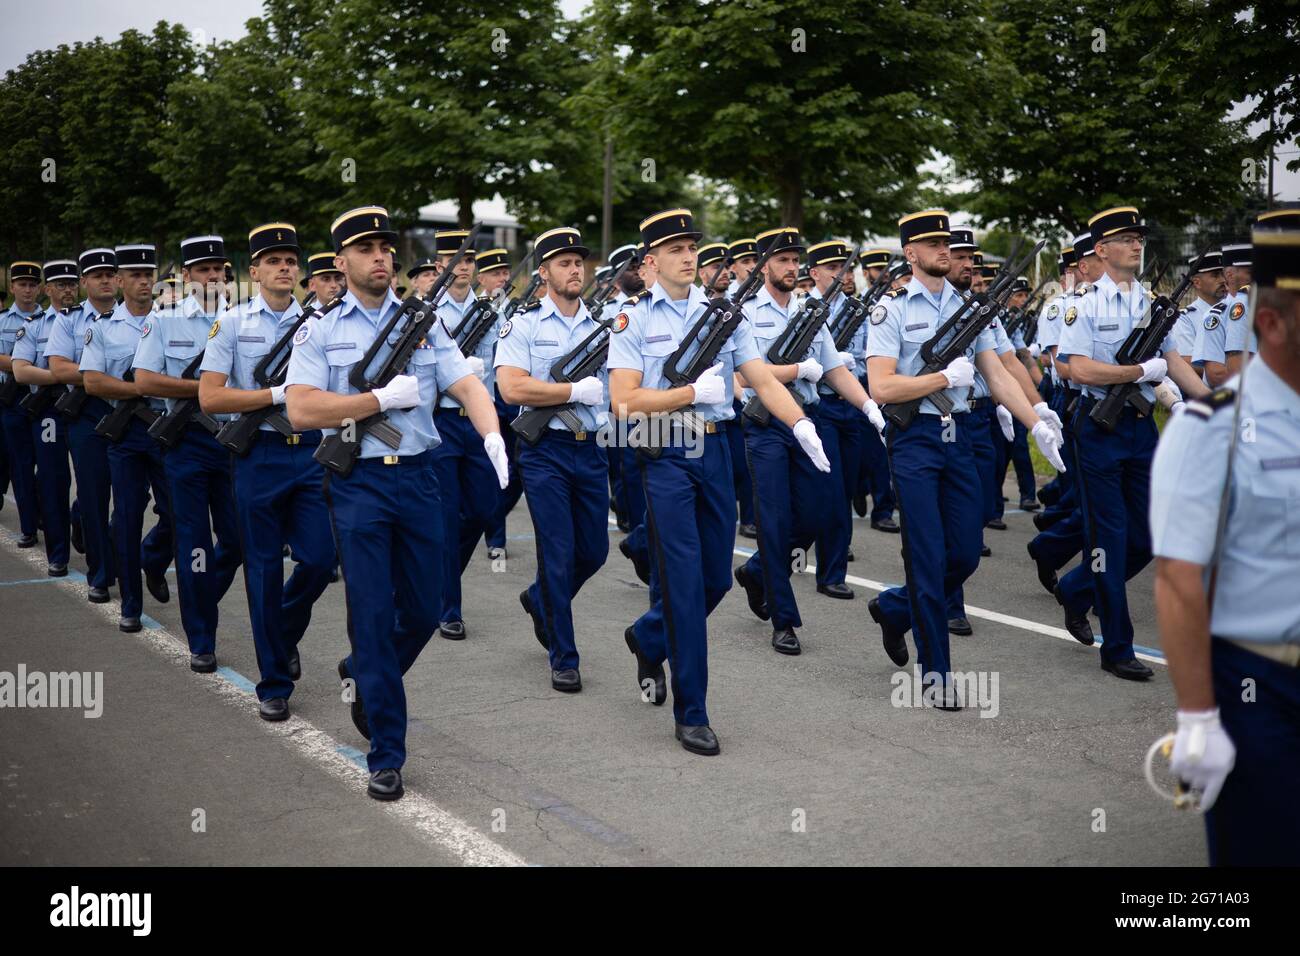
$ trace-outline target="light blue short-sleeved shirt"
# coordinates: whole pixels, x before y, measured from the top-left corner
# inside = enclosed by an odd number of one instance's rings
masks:
[[[174,308],[156,311],[148,324],[148,330],[143,329],[132,367],[181,379],[193,359],[205,349],[210,337],[215,338],[220,331],[220,316],[228,312],[224,298],[220,301],[217,316],[205,314],[196,296],[190,295]],[[164,398],[166,408],[170,412],[180,399]],[[209,416],[219,421],[233,418],[229,413]]]
[[[24,360],[41,369],[48,369],[47,347],[50,334],[61,313],[49,307],[26,324],[20,335],[16,335],[11,358],[18,360]],[[28,384],[28,390],[34,392],[42,386]]]
[[[1007,335],[1001,319],[995,319],[989,325],[987,331],[992,334],[994,341],[993,351],[999,356],[1016,351],[1012,341]],[[984,376],[977,367],[975,371],[975,382],[971,396],[974,399],[991,397],[991,391]]]
[[[1213,361],[1222,364],[1226,363],[1225,343],[1227,310],[1230,296],[1206,309],[1197,328],[1192,359],[1194,364],[1200,367],[1207,361]]]
[[[550,369],[562,357],[574,349],[599,327],[584,303],[579,302],[577,313],[571,319],[562,315],[548,294],[536,308],[523,312],[517,312],[507,325],[503,325],[497,340],[495,367],[508,366],[522,370],[541,382],[553,382]],[[587,431],[596,431],[608,423],[607,403],[595,406],[578,403],[573,409]],[[602,367],[597,374],[608,398],[608,370]],[[559,419],[553,417],[547,427],[553,429],[568,430]]]
[[[59,314],[51,330],[46,349],[47,356],[58,356],[71,361],[79,365],[86,341],[86,333],[95,322],[112,314],[112,307],[100,314],[87,299],[76,307]]]
[[[260,294],[250,300],[237,305],[223,314],[216,335],[208,339],[199,371],[226,374],[228,386],[246,390],[259,390],[253,371],[301,314],[303,308],[293,299],[283,314],[277,317]],[[267,431],[274,430],[270,424],[262,423],[260,430]]]
[[[153,326],[157,320],[156,311],[143,316],[134,316],[124,303],[119,303],[107,318],[102,318],[89,327],[81,356],[80,368],[82,372],[99,372],[125,381],[126,373],[133,367],[135,354],[147,325],[153,335]],[[164,409],[163,398],[149,398],[149,405],[156,410]],[[107,399],[116,406],[118,399]]]
[[[375,317],[370,314],[350,290],[339,306],[319,318],[306,322],[295,336],[286,385],[306,385],[343,395],[359,393],[349,380],[352,370],[402,303],[390,289]],[[434,321],[424,343],[414,351],[405,371],[419,380],[420,403],[411,409],[387,411],[388,421],[403,434],[400,446],[395,450],[368,434],[364,436],[359,456],[365,459],[396,455],[411,456],[437,447],[441,442],[432,417],[438,394],[472,372],[440,321]],[[387,346],[380,350],[371,368],[376,369],[389,353]],[[395,344],[400,332],[396,329],[387,345]],[[327,435],[338,431],[333,428],[321,430]]]
[[[1250,325],[1248,294],[1247,289],[1241,289],[1227,297],[1227,305],[1223,323],[1225,327],[1224,338],[1224,353],[1229,354],[1255,350]]]
[[[774,340],[780,336],[803,308],[793,294],[784,308],[773,299],[765,284],[757,294],[741,307],[750,326],[759,355],[766,361],[768,351]],[[808,351],[798,362],[810,357],[821,363],[824,373],[844,364],[835,348],[826,324],[822,325]],[[820,399],[815,383],[796,378],[791,385],[805,405],[813,404]],[[750,388],[744,388],[743,400],[748,401],[757,394]],[[815,289],[808,295],[820,298],[820,293]]]
[[[1191,361],[1195,353],[1196,331],[1210,305],[1198,297],[1184,309],[1180,312],[1174,327],[1173,336],[1179,353]]]
[[[885,296],[873,309],[869,320],[871,328],[868,334],[867,357],[889,357],[897,360],[896,373],[915,377],[925,365],[920,350],[934,335],[942,324],[961,307],[964,298],[946,279],[937,298],[927,291],[917,278],[913,277],[906,286]],[[995,348],[997,338],[989,328],[984,328],[966,351],[966,357],[973,361],[977,353]],[[953,406],[953,413],[969,412],[967,401],[969,388],[948,388],[943,391]],[[922,400],[919,411],[923,414],[940,415],[939,410],[928,397]]]
[[[39,307],[31,314],[20,312],[14,304],[0,314],[0,353],[10,357],[14,356],[17,343],[30,334],[28,328],[42,312]],[[7,381],[10,377],[9,373],[0,372],[0,382]]]
[[[1134,327],[1147,315],[1152,300],[1140,284],[1132,281],[1122,290],[1107,273],[1078,298],[1074,320],[1066,315],[1058,352],[1068,363],[1069,356],[1080,355],[1102,362],[1116,364],[1116,355]],[[1102,398],[1106,392],[1106,387],[1082,385],[1083,392],[1094,398]],[[1177,351],[1172,335],[1166,337],[1159,350],[1161,355]],[[1145,383],[1139,387],[1142,394],[1148,401],[1155,402],[1153,384]]]
[[[437,308],[437,313],[449,335],[454,337],[464,319],[466,314],[477,298],[470,291],[462,303],[455,301],[449,293],[443,296]],[[479,377],[491,395],[495,386],[495,375],[493,359],[500,324],[498,319],[491,326],[482,338],[472,355],[481,359],[484,364],[484,372]],[[460,404],[448,394],[439,394],[439,406],[446,408],[458,408]]]
[[[1295,599],[1296,569],[1300,564],[1300,396],[1258,358],[1247,365],[1240,420],[1244,428],[1235,446],[1228,517],[1210,628],[1217,636],[1264,643],[1300,642],[1300,602]],[[1153,554],[1208,566],[1212,559],[1234,415],[1231,405],[1198,415],[1197,410],[1208,408],[1192,401],[1185,412],[1171,419],[1162,433],[1152,467],[1150,513]],[[1239,388],[1241,376],[1235,376],[1224,385]],[[1250,423],[1252,440],[1245,440],[1244,424]]]
[[[624,303],[622,311],[616,313],[611,336],[608,369],[632,369],[642,373],[641,387],[663,389],[674,387],[664,374],[665,363],[707,306],[708,299],[700,287],[692,286],[685,301],[679,304],[671,300],[657,281],[649,290]],[[749,323],[743,319],[720,351],[715,364],[721,363],[719,374],[723,380],[725,393],[722,401],[713,405],[690,406],[702,420],[716,422],[734,419],[733,373],[743,364],[760,358]],[[696,349],[691,347],[680,364],[688,363]],[[626,323],[619,317],[627,315]]]

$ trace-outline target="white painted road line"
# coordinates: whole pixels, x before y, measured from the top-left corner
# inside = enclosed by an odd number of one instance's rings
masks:
[[[240,687],[240,682],[249,683],[236,673],[232,679],[221,674],[199,675],[190,673],[188,644],[161,627],[149,627],[132,636],[144,639],[145,644],[230,704],[239,708],[267,732],[280,736],[286,744],[303,756],[313,761],[356,791],[358,799],[366,799],[362,793],[369,774],[345,755],[353,751],[307,720],[295,715],[283,722],[269,723],[256,716],[256,695]],[[496,843],[428,798],[408,790],[403,798],[392,802],[374,802],[377,808],[406,822],[428,842],[454,855],[462,864],[476,866],[527,866],[523,858]],[[43,549],[17,549],[17,536],[5,528],[0,528],[0,539],[10,552],[43,570],[46,564]],[[119,614],[117,601],[102,605],[86,605],[105,619],[106,624],[116,630]],[[57,580],[60,587],[84,601],[85,593],[84,577]]]

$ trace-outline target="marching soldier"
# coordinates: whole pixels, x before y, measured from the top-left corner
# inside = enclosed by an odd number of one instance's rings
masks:
[[[1292,865],[1300,856],[1300,821],[1293,809],[1300,772],[1300,604],[1294,598],[1298,527],[1294,504],[1300,496],[1300,258],[1300,215],[1258,220],[1253,231],[1253,323],[1259,353],[1235,380],[1205,399],[1188,401],[1185,412],[1169,421],[1154,459],[1150,520],[1157,563],[1155,593],[1160,633],[1179,707],[1171,770],[1188,785],[1204,813],[1211,866]],[[1246,422],[1253,424],[1251,441],[1243,437]]]
[[[241,559],[231,482],[230,456],[208,425],[191,420],[177,445],[165,453],[176,553],[176,571],[182,621],[191,654],[191,671],[213,673],[217,666],[215,652],[219,604],[232,583]],[[181,400],[198,400],[198,379],[182,377],[219,331],[226,304],[222,289],[226,258],[221,236],[196,236],[181,242],[182,274],[189,294],[177,307],[157,315],[142,328],[133,366],[139,395],[163,398],[169,414]],[[229,415],[213,415],[217,423],[229,419]]]
[[[508,460],[511,465],[509,483],[499,497],[497,509],[488,524],[485,534],[489,558],[493,560],[506,558],[506,518],[518,502],[524,490],[517,466],[517,437],[509,425],[519,412],[518,407],[505,402],[498,387],[493,387],[492,393],[498,416],[499,425],[506,447]],[[510,278],[509,251],[501,247],[476,253],[475,259],[476,278],[482,295],[492,299],[494,310],[499,312],[508,291],[505,287]],[[495,335],[490,333],[486,338],[495,339]]]
[[[611,503],[619,530],[628,535],[642,523],[644,511],[644,496],[639,487],[639,477],[629,481],[624,473],[639,476],[639,472],[626,470],[635,467],[635,452],[629,449],[630,465],[624,461],[624,448],[619,444],[607,450],[610,481]],[[606,306],[609,314],[617,314],[625,300],[645,289],[637,267],[628,267],[619,278],[616,291]],[[607,266],[616,273],[625,260],[637,254],[636,244],[628,244],[611,251]],[[643,545],[640,552],[646,553]],[[643,529],[639,534],[644,537]],[[637,520],[632,520],[634,513]]]
[[[334,253],[327,251],[315,253],[308,257],[304,276],[299,284],[310,292],[310,301],[322,304],[342,295],[345,288],[344,275],[334,266]]]
[[[392,263],[386,246],[397,238],[385,209],[375,206],[345,211],[332,225],[337,267],[345,272],[348,289],[340,306],[296,332],[287,381],[287,410],[295,431],[327,429],[331,432],[384,411],[403,437],[396,451],[369,434],[363,435],[358,459],[348,476],[326,471],[324,491],[344,575],[352,653],[338,664],[341,679],[353,682],[352,718],[359,732],[370,740],[368,794],[378,800],[395,800],[403,795],[401,768],[405,760],[406,703],[402,680],[437,627],[442,604],[443,510],[431,451],[441,440],[433,419],[434,395],[447,392],[463,404],[492,461],[499,487],[506,485],[506,458],[492,400],[439,321],[435,321],[404,371],[381,388],[359,394],[349,380],[350,372],[402,304],[391,291]]]
[[[865,321],[843,351],[837,353],[848,378],[835,373],[825,374],[816,386],[817,400],[813,406],[820,436],[832,467],[831,475],[835,486],[826,520],[816,539],[817,570],[816,583],[818,592],[836,599],[852,599],[855,592],[845,583],[852,535],[851,501],[857,486],[861,465],[861,423],[865,420],[873,431],[885,425],[876,404],[869,399],[856,374],[861,360],[861,343],[865,338]],[[836,294],[832,284],[850,252],[846,243],[833,240],[812,246],[807,253],[809,271],[816,284],[811,296],[824,299]],[[849,270],[841,281],[841,295],[834,299],[825,330],[827,340],[834,350],[836,344],[830,330],[848,305],[848,299],[855,291],[853,275]],[[837,378],[843,388],[850,379],[857,387],[846,400],[836,388]],[[859,392],[865,406],[851,404]]]
[[[703,291],[695,285],[699,233],[688,209],[673,209],[650,216],[640,224],[646,259],[657,278],[645,294],[625,304],[613,323],[609,358],[611,406],[625,419],[690,409],[702,424],[701,434],[684,435],[681,429],[694,429],[693,418],[678,418],[660,455],[642,460],[652,558],[651,606],[623,635],[637,661],[637,686],[659,705],[665,700],[663,662],[668,659],[672,672],[676,737],[687,751],[708,756],[721,752],[705,706],[707,686],[707,617],[729,589],[734,532],[730,454],[717,425],[733,416],[732,375],[739,370],[775,417],[779,418],[822,471],[830,469],[812,421],[800,415],[798,407],[759,356],[749,326],[743,321],[722,346],[715,363],[690,385],[672,387],[664,373],[664,365],[708,306]]]
[[[1175,329],[1174,336],[1180,355],[1193,356],[1197,329],[1201,325],[1208,310],[1226,296],[1226,285],[1223,275],[1221,250],[1215,250],[1205,254],[1197,267],[1198,256],[1194,255],[1187,262],[1188,268],[1196,268],[1192,281],[1194,296],[1193,301],[1181,311]]]
[[[96,424],[112,410],[106,401],[87,395],[80,409],[71,417],[67,426],[67,441],[75,474],[87,568],[88,600],[92,603],[107,603],[111,598],[108,590],[115,578],[110,521],[111,480],[108,459],[108,440],[95,433]],[[51,264],[62,271],[62,281],[69,283],[75,296],[78,271],[88,296],[78,309],[70,309],[56,319],[46,350],[52,375],[60,382],[71,387],[85,387],[79,364],[94,323],[111,316],[117,304],[119,253],[130,258],[135,247],[125,245],[117,250],[94,250],[82,254],[80,262],[67,261]]]
[[[993,397],[1029,427],[1044,455],[1060,470],[1059,436],[1048,422],[1038,418],[1019,385],[994,353],[995,335],[985,328],[970,348],[941,371],[922,375],[921,350],[945,321],[961,307],[961,296],[946,278],[950,270],[949,217],[943,210],[926,210],[899,219],[900,242],[914,276],[873,310],[867,348],[872,397],[883,405],[921,400],[920,412],[906,429],[891,422],[886,428],[886,439],[902,525],[906,587],[888,589],[868,604],[870,615],[881,626],[885,649],[897,667],[907,663],[906,630],[913,629],[926,702],[948,711],[961,708],[951,678],[946,601],[978,565],[983,507],[979,477],[973,473],[967,398],[977,364]],[[928,396],[942,390],[952,404],[951,416],[943,416]]]
[[[423,298],[429,293],[441,269],[441,263],[437,257],[424,257],[415,262],[407,272],[407,278],[412,283],[412,293]]]
[[[270,722],[289,718],[288,700],[301,673],[298,645],[310,623],[312,607],[329,583],[336,557],[321,487],[324,471],[312,456],[321,439],[319,429],[286,436],[264,421],[250,450],[233,458],[233,489],[244,560],[245,583],[260,679],[256,687],[259,715]],[[285,405],[285,385],[261,386],[255,377],[256,369],[301,317],[302,309],[291,293],[298,274],[299,247],[295,228],[288,223],[269,223],[249,232],[250,273],[259,294],[224,314],[217,334],[208,341],[200,371],[199,399],[205,413],[244,415]],[[288,582],[284,581],[283,546],[289,545],[296,563]]]
[[[17,504],[21,534],[17,543],[19,548],[30,548],[36,545],[39,519],[36,486],[36,452],[32,437],[31,422],[25,411],[18,407],[18,400],[29,391],[19,384],[13,374],[12,357],[18,342],[28,334],[31,325],[42,312],[38,302],[42,289],[42,269],[39,263],[28,261],[12,262],[9,271],[9,289],[13,296],[13,302],[0,316],[0,397],[0,421],[3,427],[13,494]]]
[[[871,529],[894,535],[900,531],[893,517],[896,504],[890,478],[887,454],[880,432],[869,419],[859,419],[860,441],[860,464],[854,500],[854,509],[859,517],[869,517]],[[860,260],[865,287],[870,288],[888,266],[891,255],[889,249],[875,248],[862,253]],[[867,375],[866,349],[870,323],[864,323],[850,349],[858,363],[859,380],[869,395]],[[868,495],[871,499],[870,511],[867,504]]]
[[[536,637],[549,651],[552,688],[569,693],[581,691],[580,663],[574,632],[572,602],[585,582],[605,563],[608,553],[606,496],[608,473],[605,450],[596,439],[608,422],[605,370],[572,383],[555,383],[550,371],[557,361],[582,346],[592,347],[599,327],[580,297],[587,250],[577,229],[562,227],[544,232],[535,241],[534,256],[546,279],[547,294],[535,307],[518,313],[500,329],[495,361],[499,387],[506,400],[525,410],[568,405],[581,427],[576,432],[557,417],[550,420],[536,445],[520,444],[519,463],[535,531],[538,570],[536,579],[519,597],[532,621]]]
[[[806,356],[795,364],[769,367],[775,381],[789,383],[813,418],[828,468],[804,452],[800,438],[777,419],[765,425],[743,416],[747,457],[754,486],[759,550],[734,572],[737,583],[745,590],[750,608],[762,620],[772,620],[772,646],[779,654],[801,654],[801,644],[795,630],[803,625],[790,582],[790,574],[830,523],[843,483],[837,427],[816,413],[818,382],[823,381],[862,414],[869,415],[874,408],[836,349],[825,325],[818,332]],[[765,359],[769,348],[801,311],[793,293],[803,245],[796,230],[780,227],[757,236],[760,255],[776,248],[763,267],[764,285],[743,307],[756,348]],[[836,292],[829,286],[850,252],[842,242],[820,245],[817,263],[832,270],[826,280],[828,298]],[[837,588],[819,584],[818,592],[839,598],[852,597],[852,590],[841,582]],[[741,375],[747,401],[755,397],[744,370]]]
[[[1105,209],[1088,222],[1096,255],[1104,272],[1080,299],[1073,313],[1066,311],[1057,360],[1068,364],[1070,377],[1084,392],[1074,417],[1078,478],[1086,535],[1085,560],[1061,579],[1055,595],[1065,611],[1066,629],[1080,642],[1091,646],[1095,641],[1086,612],[1095,605],[1102,628],[1101,668],[1123,680],[1147,680],[1153,672],[1134,655],[1132,623],[1128,613],[1126,582],[1151,561],[1150,540],[1145,522],[1150,490],[1150,467],[1158,436],[1153,419],[1126,406],[1113,432],[1108,432],[1091,419],[1090,411],[1109,385],[1136,381],[1147,400],[1154,401],[1153,385],[1170,376],[1187,396],[1196,397],[1207,392],[1168,336],[1159,355],[1137,365],[1117,365],[1113,360],[1135,324],[1146,316],[1151,300],[1136,279],[1147,231],[1134,206]]]
[[[439,397],[435,419],[441,442],[432,450],[441,496],[444,540],[442,585],[443,603],[439,627],[440,636],[449,640],[463,640],[468,635],[463,620],[461,578],[479,541],[494,520],[500,506],[500,492],[493,478],[493,463],[488,459],[480,435],[464,406],[453,396],[443,392]],[[473,256],[465,256],[455,268],[455,275],[436,307],[439,318],[448,333],[454,336],[477,299],[472,290]],[[471,370],[491,395],[495,387],[495,375],[491,365],[496,336],[488,330],[472,355],[464,356]],[[442,230],[434,236],[440,273],[454,256],[468,234],[467,230]]]
[[[143,601],[141,574],[152,597],[161,604],[170,601],[170,589],[165,576],[174,551],[169,495],[161,446],[148,436],[146,422],[139,416],[132,416],[120,437],[108,437],[107,457],[112,495],[111,530],[115,571],[121,604],[119,630],[128,633],[140,632]],[[153,288],[157,265],[155,248],[150,245],[129,245],[116,249],[118,286],[123,298],[107,317],[100,317],[86,329],[80,367],[88,395],[115,408],[123,402],[136,402],[140,397],[131,378],[131,367],[142,333],[158,319],[153,307]],[[143,533],[143,522],[152,489],[158,521],[146,537]],[[157,415],[165,409],[161,398],[147,401],[148,414]]]
[[[1223,298],[1204,312],[1204,317],[1197,329],[1192,362],[1203,374],[1205,383],[1212,388],[1220,387],[1232,373],[1226,347],[1229,322],[1239,326],[1246,310],[1245,295],[1239,291],[1249,286],[1251,249],[1250,243],[1223,245],[1221,252],[1221,260],[1226,292]]]
[[[1013,464],[1019,491],[1019,506],[1022,511],[1035,512],[1040,506],[1035,498],[1036,481],[1028,449],[1025,429],[1014,421],[1008,410],[999,406],[991,417],[990,426],[995,459],[992,507],[994,512],[985,525],[998,531],[1007,529],[1004,521],[1005,505],[1003,493],[1008,464]],[[1008,301],[1008,309],[1019,309],[1026,305],[1031,289],[1025,277],[1017,277]],[[1007,340],[1011,348],[1006,352],[999,352],[1008,368],[1015,372],[1011,365],[1018,351],[1024,349],[1025,344],[1017,331],[1017,340]],[[1035,404],[1042,399],[1035,386],[1031,401]],[[999,338],[1007,339],[1005,332],[1001,330]],[[1016,368],[1024,369],[1023,363],[1016,362]]]
[[[71,309],[76,303],[76,284],[60,271],[59,280],[44,284],[51,300],[51,307],[33,317],[17,335],[12,354],[12,369],[15,380],[31,389],[26,400],[33,403],[26,413],[35,457],[36,495],[43,524],[48,576],[66,577],[70,548],[70,505],[71,474],[66,437],[66,423],[54,407],[54,400],[67,390],[48,369],[47,347],[50,334],[61,311]],[[112,250],[96,250],[112,257]],[[53,274],[47,269],[45,278],[53,280]],[[37,395],[49,396],[41,401]]]

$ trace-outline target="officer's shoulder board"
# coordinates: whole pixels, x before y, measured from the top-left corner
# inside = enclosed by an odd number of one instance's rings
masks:
[[[1089,294],[1095,287],[1095,285],[1085,282],[1074,287],[1074,288],[1069,294],[1080,297]]]
[[[1191,400],[1186,403],[1185,413],[1208,421],[1215,411],[1231,406],[1234,402],[1236,397],[1235,389],[1224,387],[1217,389],[1207,397]]]
[[[885,297],[892,299],[898,297],[906,292],[906,286],[900,286],[885,293]]]

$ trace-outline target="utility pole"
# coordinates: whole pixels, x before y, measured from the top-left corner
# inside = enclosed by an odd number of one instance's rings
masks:
[[[612,248],[612,205],[613,145],[612,138],[606,128],[604,158],[603,195],[602,222],[602,260],[607,261]]]

